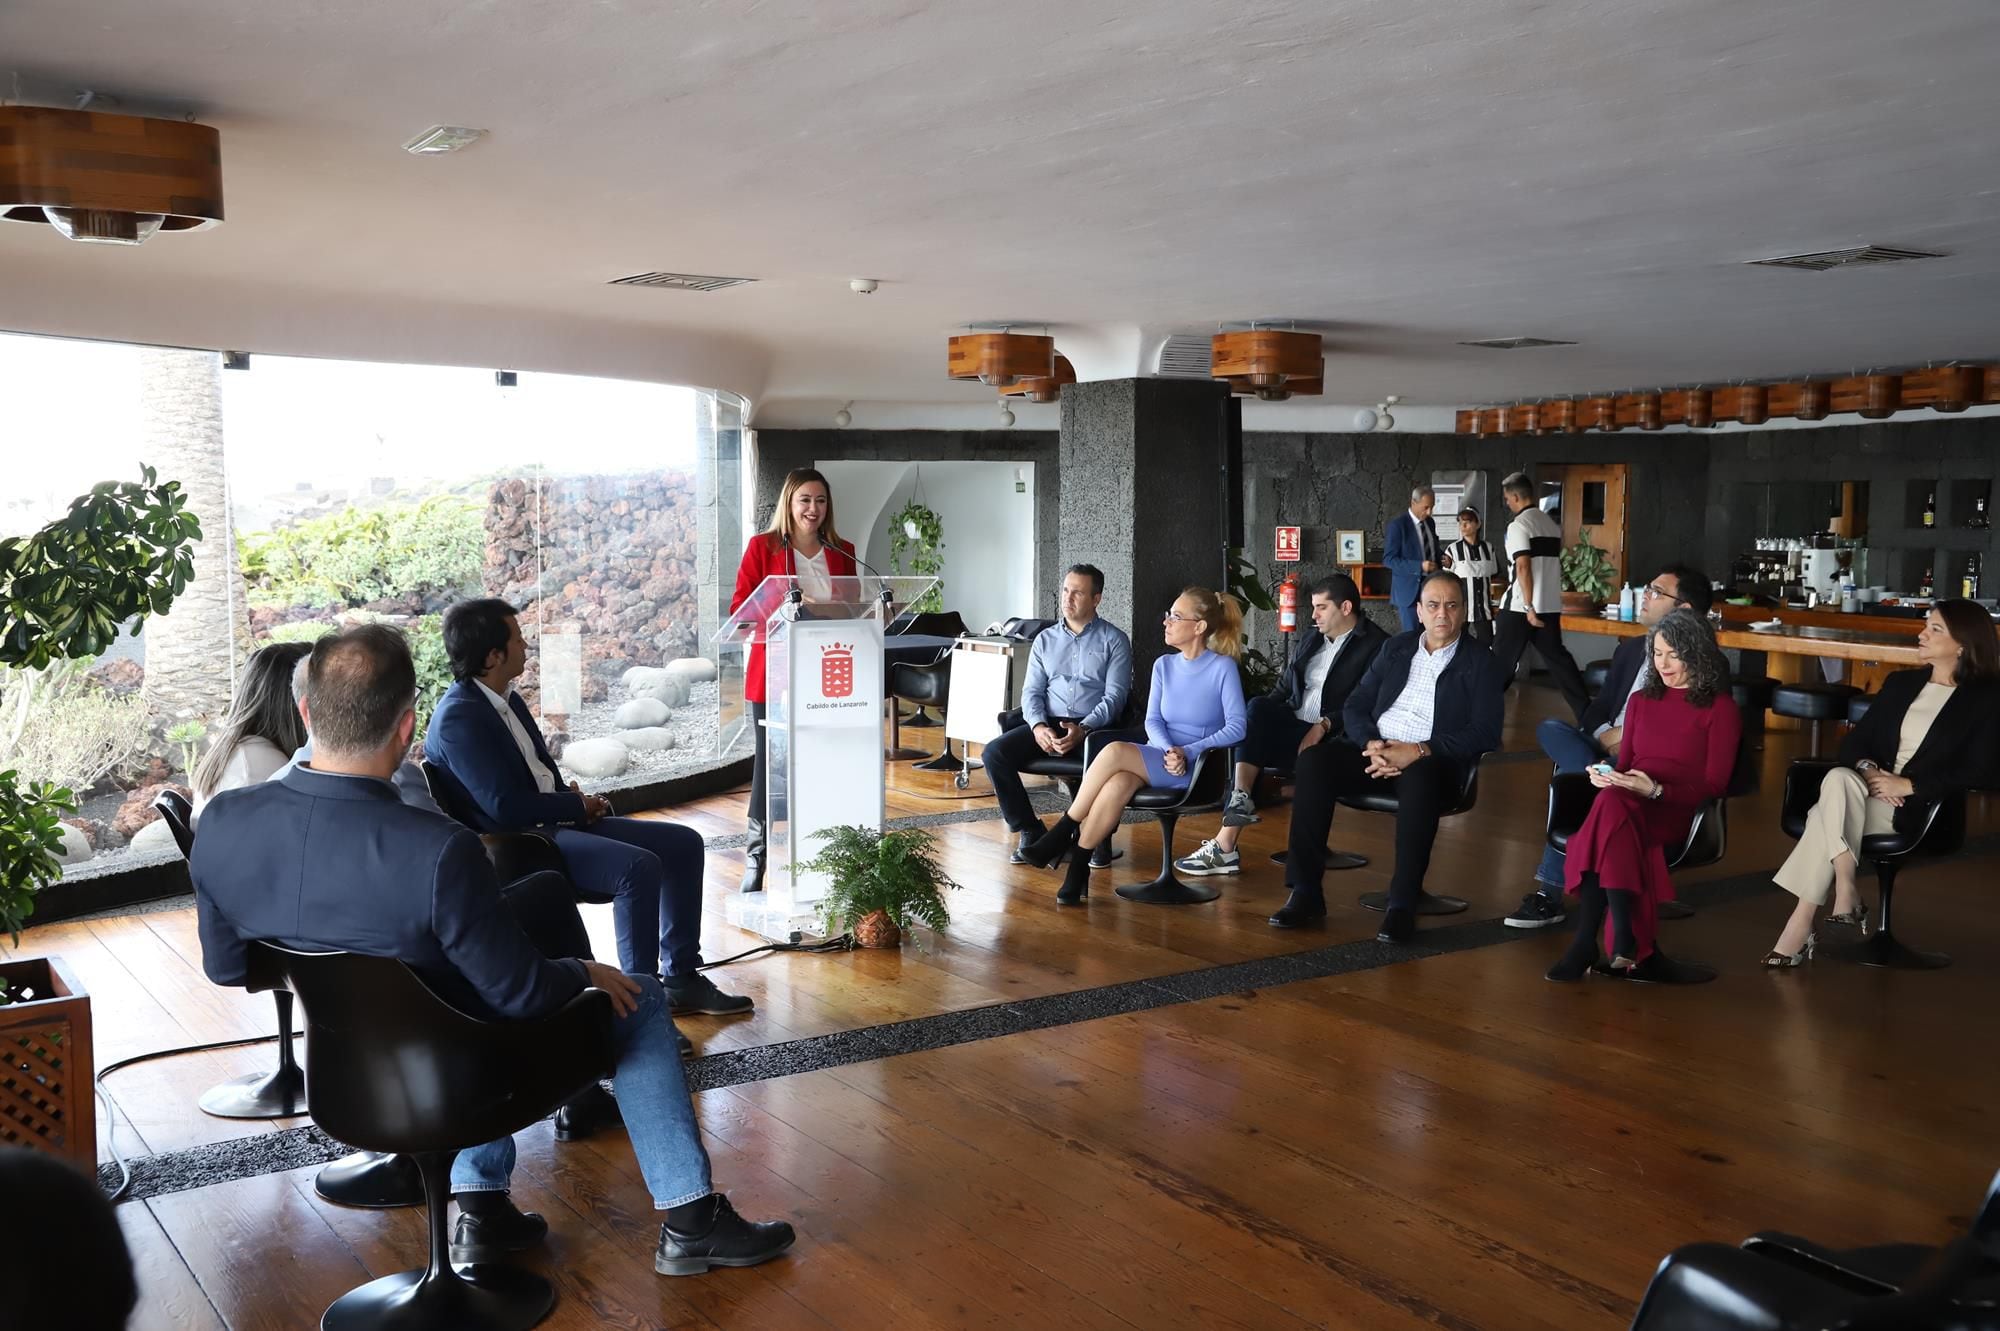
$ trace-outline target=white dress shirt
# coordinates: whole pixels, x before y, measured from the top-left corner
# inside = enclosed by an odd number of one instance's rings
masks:
[[[794,575],[797,579],[803,599],[808,603],[823,604],[831,602],[833,598],[832,580],[824,546],[819,553],[809,558],[798,557],[794,551]]]
[[[1601,735],[1605,729],[1613,726],[1623,728],[1631,697],[1637,694],[1645,685],[1651,674],[1651,666],[1650,659],[1642,660],[1639,670],[1635,674],[1632,684],[1613,721],[1606,726],[1600,726],[1595,734]]]
[[[1434,728],[1435,695],[1438,678],[1453,659],[1463,634],[1446,646],[1433,652],[1420,640],[1412,658],[1406,685],[1390,708],[1381,715],[1377,723],[1377,729],[1382,739],[1403,743],[1421,743],[1431,740]]]
[[[544,793],[555,793],[558,787],[556,776],[542,760],[531,737],[511,707],[508,699],[498,694],[478,680],[473,680],[475,684],[502,717],[527,763],[539,789]]]
[[[1322,719],[1322,703],[1325,682],[1337,657],[1355,631],[1351,628],[1338,637],[1327,640],[1326,646],[1314,654],[1307,665],[1301,702],[1295,712],[1297,720],[1311,724]]]

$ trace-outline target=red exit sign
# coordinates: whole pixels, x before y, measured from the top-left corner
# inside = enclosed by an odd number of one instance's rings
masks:
[[[1301,558],[1301,528],[1297,526],[1279,526],[1275,528],[1276,534],[1274,559],[1279,562],[1298,562]]]

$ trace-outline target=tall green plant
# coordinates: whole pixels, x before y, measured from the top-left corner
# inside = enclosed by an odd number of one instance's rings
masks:
[[[187,511],[179,482],[159,483],[152,467],[144,467],[140,483],[103,482],[73,502],[67,515],[28,537],[0,540],[0,666],[42,671],[55,661],[98,655],[115,639],[120,624],[132,620],[134,634],[149,614],[165,614],[192,578],[193,543],[201,538],[200,522]],[[61,815],[75,812],[74,792],[46,782],[22,783],[17,772],[0,772],[0,928],[17,941],[22,924],[32,914],[35,894],[60,875]]]
[[[947,874],[935,857],[933,835],[921,829],[907,828],[884,832],[852,824],[823,829],[813,836],[829,843],[801,868],[829,876],[830,886],[816,907],[829,932],[851,929],[855,922],[879,909],[901,929],[907,930],[915,921],[942,932],[951,919],[942,891],[962,886]]]
[[[1561,552],[1560,561],[1563,589],[1583,594],[1600,603],[1608,602],[1617,590],[1615,571],[1607,552],[1592,543],[1588,526],[1579,529],[1579,541]]]
[[[890,554],[892,565],[898,574],[904,573],[906,556],[911,575],[939,577],[937,585],[908,608],[918,612],[938,612],[944,608],[942,579],[944,542],[941,519],[937,513],[913,497],[889,520],[888,530],[891,540]]]

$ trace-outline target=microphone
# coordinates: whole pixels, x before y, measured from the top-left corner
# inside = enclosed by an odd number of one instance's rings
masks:
[[[861,558],[857,551],[851,556],[857,565],[877,577],[881,584],[878,599],[886,606],[893,605],[893,592],[886,584],[886,576],[873,566]],[[907,627],[902,631],[908,632]]]

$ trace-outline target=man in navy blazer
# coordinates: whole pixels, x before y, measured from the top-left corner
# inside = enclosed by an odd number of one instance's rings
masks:
[[[699,970],[705,848],[699,832],[671,822],[612,817],[610,801],[565,784],[527,705],[511,688],[526,667],[526,647],[513,606],[491,597],[450,606],[442,620],[446,652],[456,680],[432,713],[424,744],[426,757],[451,789],[452,802],[475,820],[479,832],[549,831],[565,859],[572,881],[583,892],[611,896],[619,961],[629,973],[660,973],[677,1013],[731,1014],[751,1011],[751,999],[724,993]]]
[[[588,986],[609,993],[617,1016],[617,1083],[635,1155],[663,1222],[654,1265],[663,1274],[694,1274],[716,1265],[747,1266],[781,1253],[794,1240],[790,1225],[745,1222],[714,1189],[682,1070],[665,992],[652,974],[629,976],[595,961],[545,958],[515,922],[477,834],[439,815],[404,804],[391,783],[414,732],[415,675],[406,641],[392,627],[365,624],[320,640],[311,657],[306,704],[316,746],[314,759],[271,781],[223,792],[207,805],[191,863],[205,973],[219,985],[246,983],[249,941],[400,959],[420,974],[441,998],[485,1021],[529,1020],[548,1015]],[[514,1209],[508,1195],[515,1145],[508,1137],[456,1155],[451,1187],[461,1212],[450,1248],[454,1264],[491,1262],[540,1242],[548,1228],[542,1217]]]
[[[1307,748],[1299,757],[1286,869],[1288,900],[1269,920],[1276,927],[1297,927],[1326,916],[1322,886],[1328,837],[1338,797],[1394,784],[1396,798],[1396,860],[1379,941],[1408,942],[1415,933],[1415,908],[1423,888],[1439,820],[1454,801],[1471,766],[1500,743],[1503,695],[1485,646],[1466,634],[1463,581],[1447,571],[1425,578],[1418,601],[1422,630],[1398,635],[1380,650],[1366,675],[1347,697],[1343,715],[1344,737]]]
[[[1414,630],[1420,625],[1416,605],[1422,580],[1440,569],[1439,556],[1441,545],[1431,516],[1435,502],[1434,490],[1426,483],[1412,488],[1409,511],[1392,519],[1385,526],[1384,563],[1391,573],[1391,602],[1396,607],[1404,631]]]

